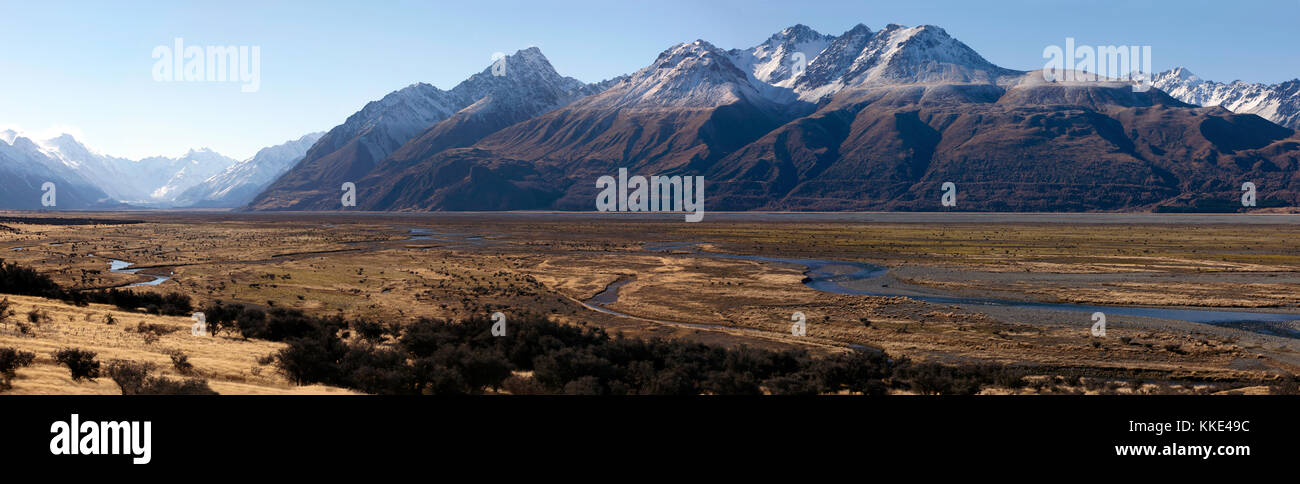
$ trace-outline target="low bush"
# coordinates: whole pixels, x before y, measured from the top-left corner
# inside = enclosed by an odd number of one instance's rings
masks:
[[[541,316],[523,315],[514,319],[506,336],[493,337],[489,318],[472,318],[463,322],[423,319],[399,329],[367,323],[342,324],[338,319],[304,320],[317,329],[293,331],[287,347],[274,354],[274,364],[297,384],[321,383],[352,388],[370,393],[411,394],[474,394],[496,389],[518,394],[560,393],[598,395],[650,394],[670,395],[723,394],[779,394],[806,395],[843,392],[882,395],[894,387],[935,394],[972,394],[989,384],[1017,388],[1025,385],[1022,372],[996,365],[969,365],[913,364],[905,359],[893,360],[882,352],[856,351],[817,359],[804,350],[771,351],[742,346],[730,349],[675,340],[644,340],[611,336],[599,328],[552,323]],[[533,372],[531,377],[516,376],[517,371]],[[342,336],[355,331],[360,338],[350,339]]]
[[[12,388],[12,380],[16,375],[16,370],[20,368],[30,366],[33,362],[35,358],[35,353],[22,351],[10,347],[0,348],[0,391],[8,390]]]
[[[107,366],[107,374],[119,387],[123,395],[214,395],[218,394],[211,389],[206,380],[198,378],[191,378],[180,380],[174,380],[166,377],[149,375],[153,368],[152,364],[120,360],[114,360]]]
[[[71,376],[74,381],[79,381],[85,379],[93,382],[100,374],[100,364],[95,358],[97,353],[80,349],[66,348],[57,351],[53,353],[54,359],[59,363],[69,368]]]
[[[177,349],[168,352],[174,368],[179,374],[187,376],[193,374],[195,370],[193,364],[189,362],[187,353],[186,355],[182,350]]]
[[[149,313],[167,315],[188,315],[193,310],[190,296],[175,292],[164,294],[145,292],[138,292],[122,289],[92,290],[82,291],[63,288],[51,278],[32,269],[0,259],[0,293],[40,297],[61,300],[74,305],[84,306],[90,303],[110,304],[127,311],[133,311],[143,308]]]

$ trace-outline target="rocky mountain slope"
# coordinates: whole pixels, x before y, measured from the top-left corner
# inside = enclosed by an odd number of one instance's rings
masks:
[[[1156,89],[1137,94],[1125,83],[1048,83],[1036,71],[1005,87],[986,84],[916,84],[842,91],[814,114],[784,126],[722,160],[704,175],[712,181],[710,201],[717,210],[940,210],[941,184],[952,181],[959,188],[959,210],[1064,211],[1182,208],[1225,209],[1240,198],[1240,185],[1247,180],[1266,188],[1264,198],[1289,204],[1300,201],[1294,179],[1300,160],[1300,139],[1295,132],[1252,115],[1237,115],[1219,107],[1201,108],[1182,103]]]

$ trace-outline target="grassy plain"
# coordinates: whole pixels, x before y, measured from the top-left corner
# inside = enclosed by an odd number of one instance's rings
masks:
[[[857,261],[889,267],[893,284],[962,294],[1096,304],[1296,309],[1300,285],[1300,228],[1289,224],[1231,225],[873,222],[812,223],[720,218],[684,225],[679,218],[634,218],[541,214],[258,214],[130,212],[74,215],[100,220],[100,224],[68,225],[6,221],[0,237],[0,256],[52,275],[60,284],[82,288],[118,287],[166,275],[173,278],[156,286],[131,287],[136,291],[184,292],[201,304],[216,301],[399,322],[425,317],[460,319],[472,314],[534,312],[564,323],[598,325],[635,337],[685,338],[714,344],[809,348],[825,354],[864,345],[916,360],[1005,363],[1030,368],[1037,378],[1073,380],[1056,388],[1093,393],[1118,382],[1145,381],[1164,386],[1124,385],[1117,393],[1217,391],[1276,383],[1300,372],[1300,354],[1292,339],[1205,324],[1114,320],[1105,339],[1091,336],[1085,314],[1076,321],[960,305],[932,304],[908,298],[831,294],[804,286],[804,268],[788,264],[710,257],[688,250],[646,250],[656,242],[693,241],[704,251]],[[190,319],[118,312],[118,325],[101,324],[107,307],[79,308],[52,301],[14,296],[19,316],[38,305],[53,318],[32,336],[0,333],[0,345],[38,352],[37,366],[19,371],[13,393],[114,393],[112,381],[74,384],[48,357],[51,350],[72,345],[100,351],[103,357],[154,361],[167,369],[166,349],[182,348],[219,393],[335,392],[339,389],[293,387],[258,359],[278,349],[275,343],[189,336]],[[125,329],[143,321],[187,328],[148,345]],[[597,309],[588,300],[623,279],[617,301]],[[792,312],[807,314],[808,336],[789,335]],[[132,261],[139,274],[109,273],[109,259]],[[1078,377],[1104,383],[1085,388]]]

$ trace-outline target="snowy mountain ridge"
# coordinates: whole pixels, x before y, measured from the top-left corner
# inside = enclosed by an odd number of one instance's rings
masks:
[[[134,205],[156,207],[175,207],[175,198],[182,192],[233,165],[237,161],[207,148],[193,149],[177,157],[157,156],[135,160],[107,155],[86,146],[70,134],[64,133],[45,140],[34,140],[14,130],[10,129],[0,132],[0,136],[9,146],[28,150],[27,161],[41,165],[47,170],[72,183],[84,183],[95,187],[110,199]]]
[[[178,206],[210,207],[230,208],[244,205],[282,174],[290,169],[303,158],[310,147],[323,136],[324,132],[316,132],[275,146],[264,148],[252,157],[238,162],[182,192],[175,201]]]
[[[1221,106],[1236,113],[1255,114],[1281,125],[1294,129],[1300,129],[1300,78],[1276,84],[1248,83],[1238,80],[1226,83],[1203,80],[1185,68],[1179,67],[1156,75],[1152,84],[1180,101],[1203,106]]]
[[[735,65],[747,71],[758,84],[757,89],[763,92],[765,85],[792,91],[802,101],[817,102],[847,88],[880,85],[923,83],[996,83],[1000,79],[1019,75],[1024,73],[999,67],[986,60],[967,45],[951,37],[941,28],[930,25],[906,27],[892,23],[876,33],[861,23],[838,36],[825,35],[801,24],[784,29],[757,46],[746,49],[734,49],[728,52]],[[796,72],[796,53],[802,54],[805,68],[802,74]],[[769,95],[772,99],[783,101],[782,97]]]

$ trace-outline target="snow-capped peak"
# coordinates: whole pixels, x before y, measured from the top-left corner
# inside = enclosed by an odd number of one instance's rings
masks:
[[[441,114],[446,115],[455,110],[445,102],[445,91],[426,83],[414,83],[406,87],[388,94],[378,100],[366,104],[361,110],[354,114],[346,121],[345,125],[356,124],[360,127],[372,127],[385,118],[389,118],[397,114],[403,114],[414,117],[425,118]],[[393,111],[405,111],[399,113]]]
[[[931,25],[908,27],[890,23],[883,29],[874,33],[864,26],[859,25],[835,39],[809,66],[807,75],[795,82],[794,87],[803,99],[815,101],[847,87],[883,84],[903,84],[941,82],[952,83],[994,83],[1001,77],[1020,73],[999,67],[986,60],[972,49],[949,35],[944,29]]]
[[[270,183],[302,159],[307,151],[324,133],[312,133],[295,140],[287,141],[282,144],[261,149],[252,157],[235,163],[221,172],[208,177],[199,183],[183,191],[174,201],[180,206],[233,207],[245,204]]]
[[[0,130],[0,138],[13,148],[27,154],[27,159],[38,160],[48,169],[65,174],[64,179],[84,180],[114,199],[131,203],[150,204],[168,204],[167,197],[180,189],[188,188],[196,177],[205,177],[224,169],[235,161],[207,148],[190,149],[184,154],[174,157],[159,156],[137,160],[133,160],[106,155],[83,144],[71,134],[65,133],[42,139],[35,138],[15,129]]]
[[[71,168],[76,169],[80,168],[82,164],[100,156],[87,148],[72,136],[65,133],[52,138],[38,142],[43,150],[52,157],[59,160]]]
[[[1198,84],[1204,81],[1187,69],[1182,67],[1181,67],[1176,68],[1157,75],[1162,78],[1167,77],[1172,77],[1172,78],[1187,84]]]
[[[836,37],[821,34],[806,26],[799,24],[785,29],[771,36],[764,42],[749,49],[734,49],[727,53],[739,68],[748,72],[757,80],[767,84],[789,88],[806,69],[807,65],[819,55]]]
[[[1226,83],[1203,80],[1187,69],[1180,67],[1154,75],[1152,84],[1180,101],[1203,106],[1221,106],[1234,112],[1255,114],[1292,129],[1300,129],[1300,80],[1294,80],[1272,85],[1237,81]]]
[[[846,76],[850,79],[848,84],[860,84],[874,82],[991,82],[1004,70],[986,60],[971,48],[951,37],[941,28],[929,25],[908,28],[895,24],[890,24],[883,30],[874,35],[872,40],[854,62]]]
[[[797,43],[817,40],[822,39],[829,39],[834,37],[819,33],[815,29],[803,24],[796,24],[780,31],[769,38],[769,40],[789,40]]]
[[[533,46],[518,51],[498,61],[466,79],[449,91],[461,106],[470,106],[490,96],[498,100],[507,99],[510,104],[526,103],[541,108],[566,102],[585,85],[580,81],[560,75],[538,47]]]
[[[711,107],[734,103],[741,99],[759,100],[763,98],[749,80],[749,75],[734,64],[726,53],[704,40],[679,44],[661,53],[651,65],[636,72],[627,79],[604,93],[590,98],[586,102],[590,105],[613,107],[653,106]]]
[[[21,138],[30,142],[41,151],[48,155],[57,155],[59,151],[74,154],[90,151],[70,134],[62,133],[47,139],[42,139],[38,136],[11,128],[0,130],[0,139],[7,144],[13,145],[17,139]]]
[[[840,79],[870,41],[874,33],[864,24],[859,23],[839,36],[833,38],[825,48],[814,58],[810,60],[804,75],[794,81],[793,86],[796,91],[805,92],[814,90],[834,83]]]
[[[184,156],[175,159],[157,158],[149,160],[155,166],[143,168],[161,171],[172,175],[162,185],[155,188],[150,194],[151,199],[165,203],[169,203],[186,190],[202,182],[209,177],[222,172],[238,162],[207,148],[190,149]]]
[[[381,160],[406,141],[429,126],[448,117],[462,107],[449,93],[426,83],[415,83],[368,103],[358,111],[350,116],[341,124],[331,129],[308,153],[307,158],[318,158],[334,152],[355,141],[366,151],[371,160]]]

